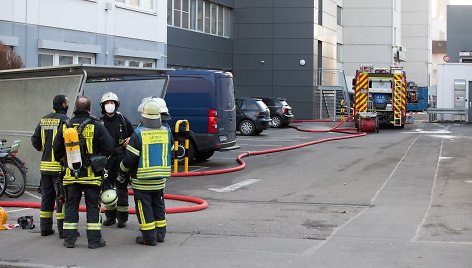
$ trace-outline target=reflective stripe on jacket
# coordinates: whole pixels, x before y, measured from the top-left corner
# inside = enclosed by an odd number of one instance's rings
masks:
[[[138,168],[137,166],[136,176],[131,178],[131,184],[133,189],[144,190],[157,190],[164,189],[167,177],[169,177],[171,172],[171,158],[170,154],[171,142],[171,133],[167,128],[153,129],[140,127],[135,130],[141,148],[135,149],[129,143],[126,150],[139,157]]]

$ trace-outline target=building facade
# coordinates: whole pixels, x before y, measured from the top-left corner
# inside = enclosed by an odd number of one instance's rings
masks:
[[[150,67],[224,69],[233,71],[236,96],[275,96],[286,97],[298,119],[314,118],[316,106],[315,95],[317,85],[332,84],[340,81],[331,74],[318,72],[322,70],[344,70],[348,87],[356,69],[365,64],[387,67],[403,59],[402,50],[407,49],[404,65],[411,77],[421,82],[428,81],[430,59],[425,55],[430,48],[424,41],[429,37],[427,18],[423,19],[429,8],[427,0],[415,1],[387,0],[197,0],[74,0],[52,1],[3,0],[0,12],[0,40],[14,48],[23,59],[27,67],[80,63]],[[421,21],[413,22],[416,15],[421,15]]]
[[[0,40],[12,47],[21,57],[26,67],[46,66],[72,64],[81,64],[118,65],[141,67],[167,67],[166,49],[167,37],[167,29],[166,18],[161,11],[166,9],[165,1],[151,0],[136,1],[128,0],[107,1],[103,0],[65,0],[61,1],[47,0],[38,1],[18,0],[2,0],[2,7],[0,11]]]
[[[451,63],[472,63],[472,30],[469,23],[472,23],[472,19],[470,15],[472,11],[472,5],[447,5],[447,53]]]

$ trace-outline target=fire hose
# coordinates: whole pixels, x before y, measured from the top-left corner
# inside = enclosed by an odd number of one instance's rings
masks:
[[[312,130],[302,129],[296,126],[290,126],[299,131],[317,133],[337,132],[338,133],[348,134],[348,135],[317,140],[290,146],[258,151],[251,151],[240,154],[237,156],[236,160],[239,164],[239,166],[224,169],[216,170],[192,172],[176,173],[171,173],[171,177],[183,177],[200,176],[221,174],[239,171],[245,168],[247,164],[241,159],[249,156],[253,156],[291,150],[326,142],[354,138],[364,136],[367,134],[362,132],[361,133],[355,132],[356,128],[340,128],[348,119],[347,117],[345,120],[341,121],[335,126],[329,129],[321,130]],[[164,198],[167,199],[193,203],[197,205],[166,208],[166,213],[170,214],[175,213],[180,213],[197,211],[205,209],[208,207],[207,201],[195,197],[169,194],[164,194]],[[0,206],[5,207],[39,208],[40,208],[40,202],[29,202],[1,201]],[[293,123],[314,122],[332,122],[334,121],[322,120],[297,120]],[[136,212],[134,208],[129,208],[129,214],[135,214]],[[81,205],[79,211],[86,212],[86,207]],[[133,190],[129,190],[130,195],[134,194]]]

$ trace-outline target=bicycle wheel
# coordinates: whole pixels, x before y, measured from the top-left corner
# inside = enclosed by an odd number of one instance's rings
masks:
[[[16,198],[20,196],[25,192],[26,186],[26,171],[22,168],[24,167],[12,159],[6,159],[3,163],[6,175],[7,185],[6,183],[5,193],[8,197],[12,198]]]
[[[6,173],[4,169],[4,167],[0,162],[0,195],[1,197],[4,193],[6,189],[7,180],[5,175]]]

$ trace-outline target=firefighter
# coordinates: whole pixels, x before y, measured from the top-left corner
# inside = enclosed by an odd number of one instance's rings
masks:
[[[31,139],[32,144],[35,149],[42,152],[40,167],[41,179],[40,185],[41,193],[40,222],[40,228],[41,236],[48,236],[54,234],[53,225],[53,217],[54,205],[56,202],[56,212],[57,227],[61,240],[63,237],[63,226],[64,218],[63,203],[60,185],[62,181],[63,167],[60,162],[60,158],[55,157],[53,150],[53,142],[57,132],[63,121],[68,119],[67,114],[69,102],[68,98],[64,95],[56,95],[53,100],[53,110],[42,118],[36,127]]]
[[[129,138],[133,132],[133,127],[129,120],[118,111],[120,103],[118,96],[112,92],[107,92],[102,97],[100,102],[102,115],[101,120],[112,137],[114,142],[114,150],[107,163],[108,177],[108,182],[103,185],[105,187],[116,187],[118,197],[117,206],[109,206],[105,205],[105,213],[106,219],[103,223],[104,226],[110,226],[114,224],[118,221],[117,226],[119,228],[124,228],[128,219],[128,196],[127,181],[117,181],[119,166],[122,159],[125,153],[125,148],[129,141]]]
[[[133,190],[137,217],[140,225],[142,236],[136,237],[136,243],[151,246],[155,246],[157,242],[164,242],[166,231],[166,222],[164,196],[163,192],[165,187],[166,179],[170,176],[171,168],[171,134],[170,130],[162,125],[159,104],[151,98],[143,103],[141,114],[141,125],[134,132],[127,147],[126,154],[121,163],[120,166],[122,172],[119,176],[127,176],[122,173],[127,173],[130,177]]]
[[[79,218],[79,205],[83,192],[85,197],[87,224],[86,230],[88,241],[88,247],[92,249],[106,246],[106,243],[101,234],[100,203],[100,193],[102,177],[106,162],[106,158],[113,152],[113,139],[103,125],[98,119],[91,116],[91,102],[89,98],[84,95],[76,99],[74,117],[58,131],[53,145],[55,155],[58,159],[67,157],[67,166],[63,180],[66,196],[64,226],[64,246],[68,248],[73,248],[77,239],[77,234]],[[80,148],[78,158],[76,147]],[[74,138],[74,130],[79,139]],[[64,142],[67,137],[67,143]]]
[[[145,102],[150,99],[151,99],[155,100],[158,104],[161,112],[161,121],[162,125],[170,129],[171,131],[171,128],[168,122],[171,120],[171,116],[170,115],[169,110],[164,99],[156,97],[146,97],[148,98],[144,98],[138,108],[138,112],[141,113],[144,102]]]

